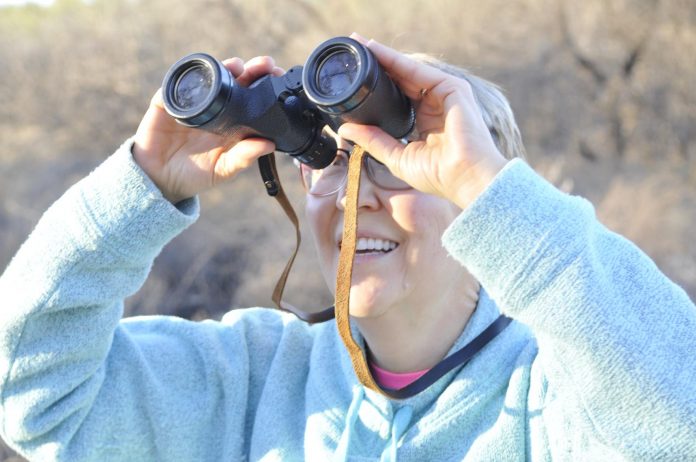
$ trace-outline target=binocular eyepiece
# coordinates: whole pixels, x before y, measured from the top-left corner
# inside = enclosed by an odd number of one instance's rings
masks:
[[[415,113],[410,101],[400,90],[381,67],[372,53],[360,43],[348,37],[336,37],[321,44],[313,51],[304,66],[295,66],[281,76],[265,75],[247,87],[240,86],[229,71],[221,62],[206,54],[198,53],[186,56],[173,65],[166,74],[162,85],[165,110],[183,125],[200,128],[221,135],[234,142],[251,137],[262,137],[274,142],[277,150],[286,153],[313,168],[324,168],[332,162],[336,153],[336,141],[322,131],[323,127],[328,124],[335,132],[345,121],[378,126],[396,138],[402,138],[409,134],[415,123]]]

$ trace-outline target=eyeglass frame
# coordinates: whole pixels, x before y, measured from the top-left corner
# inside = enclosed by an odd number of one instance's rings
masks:
[[[366,153],[362,161],[362,168],[364,168],[367,176],[373,185],[388,191],[405,191],[413,188],[404,181],[399,179],[390,172],[389,173],[400,181],[404,183],[404,187],[385,187],[375,180],[372,169],[368,167],[368,162],[372,161],[382,166],[385,165],[367,153]],[[338,192],[347,182],[347,174],[348,170],[346,166],[346,173],[340,182],[338,182],[336,188],[329,192],[320,194],[311,192],[310,188],[308,186],[303,173],[303,169],[314,170],[305,164],[303,164],[296,162],[299,168],[300,179],[304,188],[306,193],[316,197],[325,197],[330,196]],[[337,152],[345,153],[346,158],[350,158],[350,151],[342,148],[337,148]]]

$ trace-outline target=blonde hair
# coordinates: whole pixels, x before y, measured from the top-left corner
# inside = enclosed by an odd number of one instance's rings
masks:
[[[472,74],[465,69],[449,64],[425,53],[411,53],[407,55],[417,61],[434,67],[454,76],[462,78],[470,84],[477,103],[482,113],[485,122],[497,147],[506,159],[511,159],[516,157],[525,158],[525,150],[520,132],[513,113],[509,103],[499,87],[491,82]]]

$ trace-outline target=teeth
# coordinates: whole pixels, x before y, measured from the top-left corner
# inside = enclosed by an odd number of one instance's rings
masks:
[[[358,238],[356,245],[356,251],[390,251],[396,248],[399,245],[395,242],[387,240],[370,238]]]

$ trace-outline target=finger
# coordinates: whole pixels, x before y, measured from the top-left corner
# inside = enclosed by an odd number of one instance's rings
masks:
[[[160,87],[156,92],[151,99],[150,104],[151,107],[155,107],[159,109],[164,109],[162,90]]]
[[[272,72],[273,75],[276,76],[281,76],[285,74],[285,69],[281,67],[275,66]]]
[[[260,138],[248,138],[236,144],[229,150],[220,155],[215,167],[215,174],[217,180],[223,181],[233,177],[241,171],[251,166],[258,158],[275,150],[275,144],[269,140]]]
[[[384,68],[396,82],[408,97],[412,99],[417,100],[421,98],[421,90],[426,90],[431,91],[452,77],[444,72],[431,66],[416,61],[395,50],[372,39],[366,44],[373,53]]]
[[[240,58],[237,57],[224,60],[223,63],[227,69],[231,72],[235,79],[239,77],[243,73],[244,69],[244,61]]]
[[[237,77],[237,81],[242,85],[247,86],[249,85],[259,78],[268,74],[271,74],[276,66],[274,60],[268,56],[262,56],[260,57],[256,57],[246,62],[243,73]]]
[[[376,159],[386,165],[390,168],[394,166],[395,157],[404,150],[404,145],[378,127],[351,123],[345,123],[339,128],[338,132],[339,136],[361,146]]]

